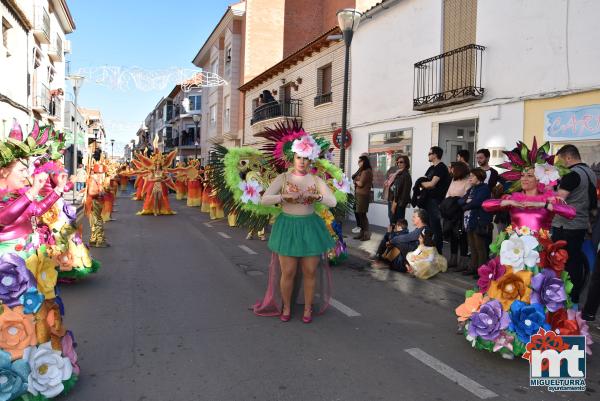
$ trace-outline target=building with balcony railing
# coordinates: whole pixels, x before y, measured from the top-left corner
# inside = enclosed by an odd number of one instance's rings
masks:
[[[240,89],[245,94],[245,125],[243,145],[259,147],[264,143],[263,135],[266,128],[273,128],[279,123],[295,120],[301,122],[307,131],[324,137],[330,140],[337,128],[341,126],[342,94],[344,66],[344,44],[340,41],[333,41],[328,39],[331,35],[340,34],[339,28],[334,28],[305,44],[302,48],[268,69],[244,85]],[[334,152],[335,157],[340,152]]]
[[[13,117],[26,129],[31,127],[34,119],[44,124],[52,125],[59,130],[63,130],[65,95],[69,86],[65,82],[65,65],[64,54],[70,47],[65,49],[66,35],[75,30],[75,24],[65,0],[30,0],[26,1],[0,1],[0,14],[2,18],[2,27],[3,39],[0,46],[0,121],[12,122]],[[0,134],[4,134],[9,127],[1,126]]]
[[[349,123],[353,141],[349,151],[353,159],[347,174],[357,170],[357,156],[367,153],[374,169],[373,203],[369,215],[371,222],[380,225],[388,225],[387,206],[382,198],[385,175],[398,154],[410,156],[413,178],[422,176],[429,166],[427,154],[431,146],[440,146],[444,151],[443,162],[455,161],[457,152],[463,149],[470,150],[472,165],[478,148],[488,148],[491,153],[491,165],[503,162],[502,150],[512,148],[518,139],[531,144],[535,135],[539,143],[550,139],[554,149],[565,143],[575,143],[583,152],[587,162],[597,161],[597,150],[600,146],[600,130],[585,124],[586,118],[590,121],[600,118],[600,78],[595,67],[600,61],[599,34],[593,29],[595,16],[600,12],[600,2],[570,2],[563,7],[554,2],[451,0],[384,0],[366,13],[354,35],[351,48],[351,93]]]

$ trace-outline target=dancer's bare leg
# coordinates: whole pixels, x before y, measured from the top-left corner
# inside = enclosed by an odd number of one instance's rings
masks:
[[[291,299],[298,262],[298,258],[280,255],[279,259],[281,270],[280,288],[283,304],[283,315],[290,315],[291,305]]]
[[[312,306],[314,299],[315,288],[316,282],[316,270],[318,266],[320,258],[319,256],[301,257],[300,264],[303,272],[304,288],[305,305],[304,310],[304,316],[307,317],[311,316]]]

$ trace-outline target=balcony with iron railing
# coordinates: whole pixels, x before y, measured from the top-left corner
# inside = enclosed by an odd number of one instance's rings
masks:
[[[63,60],[63,42],[60,36],[56,34],[56,39],[54,43],[50,46],[48,52],[48,56],[51,60],[55,62],[59,62]]]
[[[320,94],[315,97],[314,100],[314,105],[315,107],[323,104],[331,103],[332,101],[332,93],[330,92],[328,93]]]
[[[62,103],[58,97],[51,97],[50,101],[49,102],[48,115],[48,119],[52,121],[58,121],[62,120]]]
[[[471,44],[416,63],[414,67],[413,109],[423,111],[482,99],[484,92],[482,85],[482,66],[484,46]]]
[[[34,14],[33,35],[37,38],[40,43],[46,44],[50,44],[50,18],[47,10],[41,6],[34,8]]]
[[[47,113],[50,108],[50,91],[46,85],[40,84],[34,94],[33,99],[32,105],[32,109],[40,113]]]
[[[254,111],[251,120],[251,125],[264,121],[279,118],[300,118],[300,108],[302,101],[300,100],[293,99],[282,102],[274,101],[257,107]]]

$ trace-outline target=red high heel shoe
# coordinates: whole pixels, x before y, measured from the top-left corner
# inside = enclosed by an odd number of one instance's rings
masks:
[[[283,312],[283,306],[282,308],[282,312],[280,316],[280,320],[283,322],[289,322],[291,318],[291,310],[286,316]]]
[[[303,316],[302,321],[306,324],[310,324],[312,321],[312,308],[307,311],[311,313],[310,314],[309,316]],[[305,309],[305,313],[307,312]]]

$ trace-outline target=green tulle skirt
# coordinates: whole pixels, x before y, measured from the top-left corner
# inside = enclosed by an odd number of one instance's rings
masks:
[[[321,255],[335,247],[335,241],[330,234],[323,220],[315,214],[305,215],[299,216],[282,213],[277,217],[273,226],[270,238],[268,244],[270,250],[280,255],[285,256],[300,257]]]

